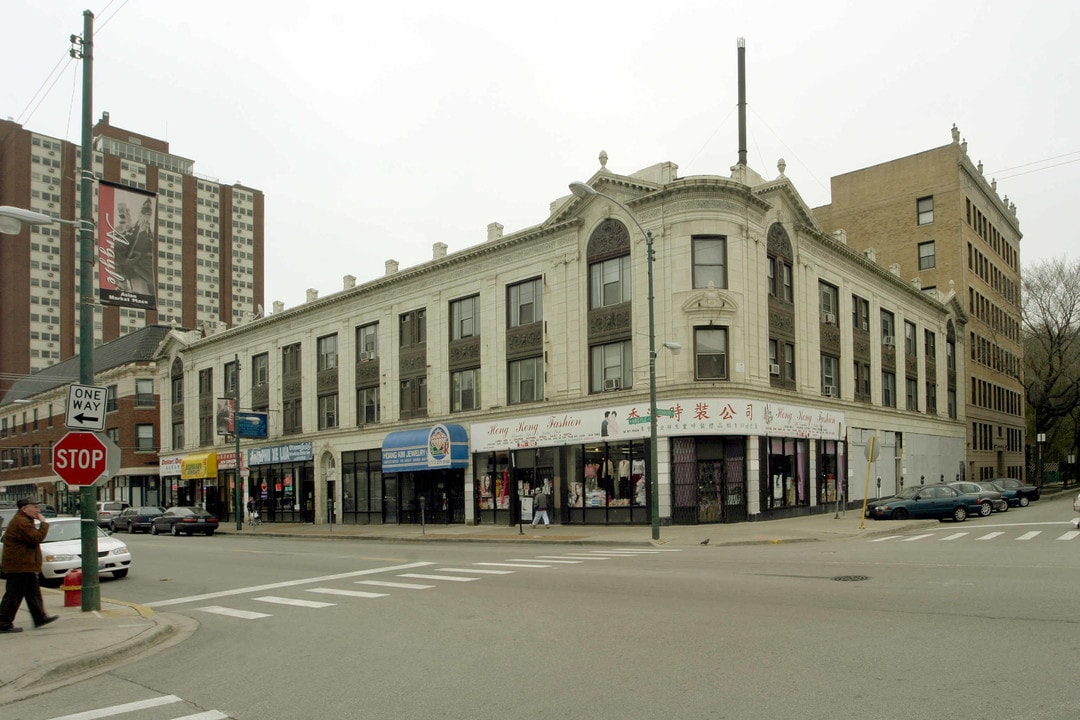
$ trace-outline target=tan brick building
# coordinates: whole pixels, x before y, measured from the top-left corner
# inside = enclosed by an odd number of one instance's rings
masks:
[[[998,194],[995,180],[984,177],[982,162],[973,163],[955,125],[950,144],[831,178],[832,204],[814,209],[814,216],[826,232],[844,232],[849,246],[875,255],[877,262],[919,285],[925,291],[943,296],[954,290],[963,302],[969,318],[966,343],[968,378],[960,383],[968,423],[967,466],[968,478],[1024,477],[1025,409],[1022,368],[1020,273],[1020,231],[1015,204]]]

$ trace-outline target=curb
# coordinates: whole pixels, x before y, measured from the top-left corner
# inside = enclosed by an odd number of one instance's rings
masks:
[[[167,620],[147,607],[123,601],[107,600],[110,604],[127,607],[136,611],[140,617],[151,620],[153,625],[131,637],[104,649],[95,649],[25,673],[0,688],[0,706],[45,693],[74,681],[86,679],[110,670],[114,667],[144,654],[176,644],[191,635],[198,626],[197,622],[182,616],[169,614]]]

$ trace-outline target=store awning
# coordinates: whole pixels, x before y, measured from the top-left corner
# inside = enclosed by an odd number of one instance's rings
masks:
[[[469,463],[469,450],[467,433],[462,426],[452,424],[420,429],[392,432],[385,437],[382,446],[382,473],[421,471],[445,468],[466,468]]]
[[[203,453],[201,454],[194,454],[183,457],[181,461],[181,479],[192,479],[217,478],[217,457],[216,453]]]

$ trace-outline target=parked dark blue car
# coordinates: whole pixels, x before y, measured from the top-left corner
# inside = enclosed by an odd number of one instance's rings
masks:
[[[1022,481],[1012,478],[994,478],[990,481],[1000,488],[1004,499],[1012,506],[1027,507],[1031,501],[1037,501],[1040,497],[1040,492],[1038,487],[1024,483]]]
[[[942,521],[950,519],[956,522],[964,522],[968,517],[971,498],[946,484],[934,484],[925,486],[915,486],[906,488],[893,497],[872,501],[867,506],[866,517],[876,519],[936,518]]]

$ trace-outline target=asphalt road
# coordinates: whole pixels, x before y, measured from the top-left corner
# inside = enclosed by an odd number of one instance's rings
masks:
[[[443,543],[425,545],[246,537],[127,537],[139,566],[123,581],[102,581],[102,595],[196,618],[201,627],[187,641],[92,679],[5,708],[11,718],[51,719],[128,703],[161,703],[117,715],[127,719],[460,718],[502,720],[508,717],[593,718],[855,718],[1056,720],[1076,717],[1080,693],[1071,671],[1080,643],[1074,598],[1080,571],[1080,536],[1061,518],[1072,516],[1066,497],[968,523],[945,523],[906,535],[819,543],[658,550]]]

